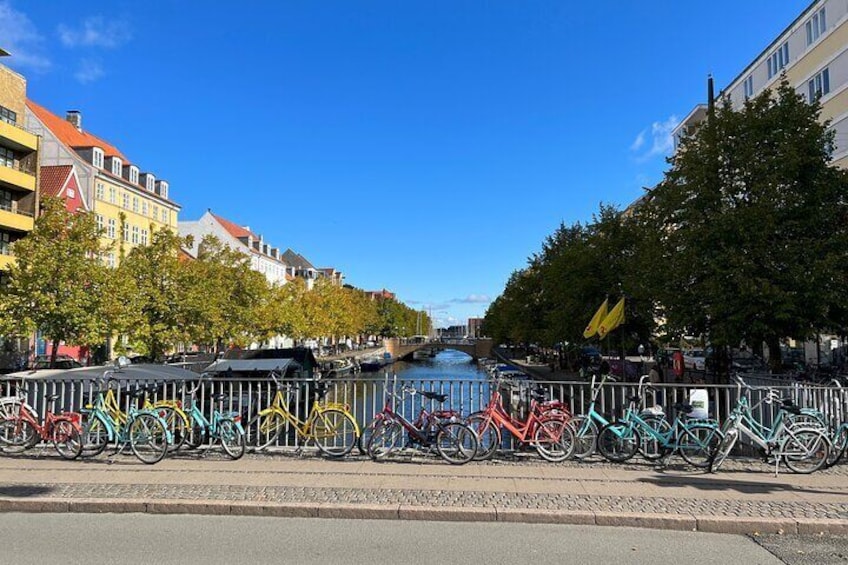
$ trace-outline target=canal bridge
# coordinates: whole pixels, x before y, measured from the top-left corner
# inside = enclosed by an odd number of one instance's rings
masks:
[[[399,359],[410,355],[417,350],[425,348],[453,349],[467,354],[476,360],[480,358],[492,356],[493,340],[489,338],[463,339],[436,339],[424,342],[411,342],[402,338],[389,338],[384,341],[384,346],[393,358]]]

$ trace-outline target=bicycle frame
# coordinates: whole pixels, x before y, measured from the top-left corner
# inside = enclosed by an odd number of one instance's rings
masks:
[[[502,405],[502,396],[499,390],[495,388],[490,399],[489,403],[483,412],[486,424],[491,421],[497,426],[505,428],[520,442],[530,444],[538,443],[531,439],[536,426],[540,424],[542,420],[538,411],[538,404],[535,399],[531,399],[531,403],[527,418],[523,422],[506,413]],[[545,419],[553,419],[564,420],[564,418],[559,417],[555,414],[546,414]]]

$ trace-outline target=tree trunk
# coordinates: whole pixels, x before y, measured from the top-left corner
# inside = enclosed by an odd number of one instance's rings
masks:
[[[59,344],[61,340],[55,337],[52,342],[52,348],[49,367],[54,368],[56,364],[56,360],[58,355],[58,350]]]
[[[769,353],[769,368],[773,373],[780,372],[782,365],[780,342],[778,338],[774,337],[770,337],[765,340]]]

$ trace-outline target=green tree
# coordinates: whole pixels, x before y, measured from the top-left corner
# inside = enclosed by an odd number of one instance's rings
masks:
[[[656,280],[659,301],[664,305],[669,324],[675,331],[707,335],[714,345],[737,345],[742,339],[751,344],[767,342],[772,362],[780,362],[780,340],[786,337],[807,338],[825,327],[845,327],[846,276],[844,266],[846,247],[846,196],[848,192],[847,174],[829,164],[834,138],[828,122],[821,122],[819,102],[808,103],[783,80],[774,92],[766,91],[735,111],[728,101],[719,107],[695,133],[683,142],[664,181],[654,190],[644,211],[645,221],[655,227],[665,273]]]
[[[100,294],[106,279],[106,269],[99,260],[101,251],[98,231],[92,214],[73,214],[66,210],[63,201],[47,197],[43,203],[42,212],[30,234],[14,243],[13,248],[16,260],[10,268],[8,284],[0,297],[0,324],[9,334],[24,335],[39,330],[53,344],[51,364],[55,360],[60,340],[75,345],[89,345],[97,342],[106,331],[103,319],[98,311]]]

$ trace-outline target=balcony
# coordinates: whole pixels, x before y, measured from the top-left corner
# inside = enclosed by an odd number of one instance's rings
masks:
[[[30,192],[34,192],[36,187],[36,179],[35,174],[16,167],[11,167],[0,165],[0,185],[5,185],[18,190],[25,190]]]
[[[0,120],[0,140],[2,140],[4,145],[21,152],[31,152],[38,150],[38,137],[34,134],[16,125],[11,124],[4,121]]]
[[[34,219],[31,215],[27,215],[22,213],[17,213],[1,208],[0,209],[0,227],[10,230],[27,233],[32,231],[34,226]]]

